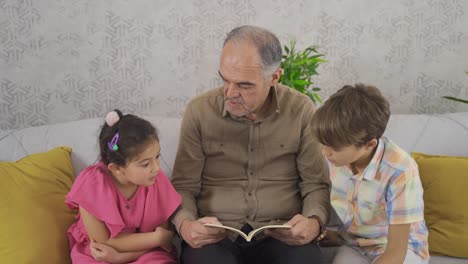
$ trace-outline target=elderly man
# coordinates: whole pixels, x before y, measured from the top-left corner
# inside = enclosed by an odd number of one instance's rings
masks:
[[[200,263],[208,264],[213,263],[321,263],[322,257],[316,242],[323,237],[330,206],[330,185],[326,163],[320,153],[319,145],[311,133],[310,122],[314,109],[313,102],[306,96],[288,87],[278,84],[281,73],[280,63],[282,56],[281,46],[276,36],[263,28],[251,26],[242,26],[232,30],[225,40],[220,61],[219,74],[224,83],[223,87],[209,91],[194,98],[188,105],[184,116],[172,180],[173,185],[183,198],[183,203],[173,218],[173,223],[183,240],[181,260],[183,264]],[[292,229],[270,229],[249,242],[223,229],[205,226],[206,223],[222,224],[241,229],[245,232],[269,224],[289,224]]]

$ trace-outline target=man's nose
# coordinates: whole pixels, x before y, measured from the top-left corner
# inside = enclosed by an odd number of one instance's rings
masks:
[[[234,98],[238,96],[239,94],[239,92],[235,85],[236,84],[231,83],[227,83],[225,84],[226,94],[227,98]]]

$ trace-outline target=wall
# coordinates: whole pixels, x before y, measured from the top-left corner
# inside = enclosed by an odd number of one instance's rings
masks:
[[[464,72],[468,67],[468,0],[406,0],[384,1],[365,0],[353,1],[334,0],[324,1],[293,0],[289,1],[271,0],[202,1],[114,0],[110,1],[84,0],[15,1],[0,0],[0,129],[11,129],[102,116],[110,109],[119,108],[127,112],[166,116],[181,116],[189,99],[203,91],[221,84],[217,72],[221,45],[226,33],[235,26],[246,24],[263,26],[275,32],[285,45],[294,36],[300,49],[310,45],[318,45],[320,51],[326,54],[327,63],[319,68],[316,84],[323,89],[321,95],[325,98],[345,84],[360,82],[373,84],[382,89],[390,101],[393,113],[438,113],[468,111],[468,106],[440,98],[446,94],[468,99],[468,76]]]

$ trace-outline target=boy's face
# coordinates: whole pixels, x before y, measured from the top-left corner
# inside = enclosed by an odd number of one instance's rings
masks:
[[[368,154],[367,146],[358,147],[353,145],[344,146],[337,149],[326,145],[321,145],[321,151],[324,156],[329,162],[338,167],[350,165],[365,158],[367,158]]]

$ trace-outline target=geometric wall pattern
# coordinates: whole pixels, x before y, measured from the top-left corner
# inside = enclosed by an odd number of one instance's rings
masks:
[[[393,113],[439,113],[468,111],[468,106],[440,98],[446,95],[468,99],[468,26],[468,0],[404,0],[386,1],[364,0],[349,1],[269,0],[166,1],[162,0],[80,0],[64,1],[0,0],[0,129],[5,130],[102,116],[111,109],[118,108],[128,113],[168,116],[181,116],[190,98],[221,83],[217,74],[221,45],[227,32],[238,25],[249,24],[263,26],[277,34],[283,44],[288,44],[291,38],[296,38],[298,49],[316,44],[328,62],[318,68],[320,75],[313,80],[322,89],[321,96],[325,99],[343,85],[361,82],[378,86],[390,101]]]

